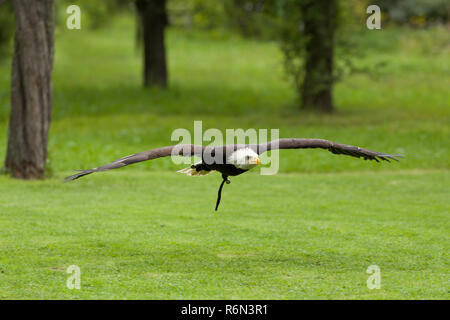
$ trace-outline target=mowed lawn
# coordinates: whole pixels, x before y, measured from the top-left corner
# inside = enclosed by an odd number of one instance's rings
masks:
[[[72,299],[166,299],[198,298],[209,299],[373,299],[449,299],[449,168],[450,70],[445,30],[388,30],[360,35],[365,53],[357,62],[364,67],[383,65],[370,73],[348,76],[335,87],[336,114],[322,116],[301,112],[296,107],[295,93],[283,73],[282,56],[275,43],[246,40],[225,33],[169,30],[168,41],[170,76],[170,91],[141,89],[140,57],[135,53],[132,18],[123,16],[102,30],[67,31],[57,28],[54,78],[54,107],[49,146],[49,179],[42,181],[16,181],[5,175],[0,176],[0,299]],[[193,129],[193,120],[203,120],[203,130],[210,128],[279,129],[280,137],[300,137],[323,138],[385,152],[405,154],[399,163],[374,163],[317,150],[282,151],[278,176],[260,176],[258,170],[232,179],[231,185],[225,185],[220,210],[215,212],[214,207],[221,176],[189,177],[173,172],[184,167],[165,159],[86,177],[68,184],[61,181],[73,169],[91,168],[129,154],[174,143],[170,134],[177,128]],[[10,62],[6,60],[0,63],[0,160],[5,157],[9,96]],[[66,268],[75,264],[81,268],[81,290],[68,290]],[[378,265],[381,271],[381,288],[370,290],[366,284],[369,265]]]
[[[0,272],[0,298],[130,298],[163,299],[168,298],[265,299],[269,298],[292,299],[316,298],[349,299],[386,298],[448,298],[448,193],[436,181],[450,178],[447,172],[399,172],[386,173],[304,174],[281,174],[277,176],[262,176],[255,174],[235,178],[224,190],[222,206],[217,213],[213,211],[219,178],[216,174],[201,178],[181,177],[174,173],[136,173],[118,172],[100,175],[75,183],[61,185],[59,181],[27,183],[11,181],[3,176],[0,181],[2,185],[8,185],[8,191],[0,193],[2,236]],[[81,269],[81,291],[66,289],[66,267],[77,264]],[[381,289],[368,290],[366,269],[371,265],[378,265],[381,271]]]

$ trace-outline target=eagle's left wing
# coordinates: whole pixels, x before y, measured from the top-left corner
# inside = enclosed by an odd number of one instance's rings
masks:
[[[378,162],[382,160],[390,162],[392,160],[399,161],[395,158],[403,157],[403,155],[395,155],[373,151],[355,146],[336,143],[331,141],[320,139],[311,139],[289,138],[284,138],[253,146],[253,147],[259,155],[269,150],[282,149],[291,149],[314,148],[326,149],[335,154],[342,154],[364,159],[365,160],[374,160]]]

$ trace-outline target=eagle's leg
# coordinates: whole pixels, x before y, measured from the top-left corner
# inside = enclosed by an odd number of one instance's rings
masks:
[[[224,183],[230,184],[231,182],[226,175],[222,174],[223,181],[222,182],[220,185],[218,192],[218,197],[216,203],[215,211],[217,211],[221,200],[221,195]]]

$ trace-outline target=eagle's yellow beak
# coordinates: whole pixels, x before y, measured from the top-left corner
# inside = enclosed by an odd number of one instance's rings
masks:
[[[251,163],[252,164],[260,165],[261,162],[259,158],[257,157],[253,159]]]

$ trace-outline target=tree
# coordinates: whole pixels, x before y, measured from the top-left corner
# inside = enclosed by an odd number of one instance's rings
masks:
[[[271,23],[276,26],[277,34],[283,52],[286,71],[293,81],[300,98],[302,108],[323,112],[332,112],[334,109],[332,95],[333,84],[337,78],[334,66],[335,33],[337,27],[338,5],[336,0],[268,0],[265,7],[265,12],[268,16]]]
[[[337,0],[312,0],[305,3],[302,7],[304,26],[304,33],[306,38],[305,63],[305,74],[301,89],[302,104],[304,108],[325,112],[332,112],[334,109],[332,95],[332,91],[334,79],[333,71],[334,51],[334,35],[336,27],[337,11]]]
[[[168,20],[166,10],[166,0],[136,0],[136,5],[141,32],[142,39],[143,45],[143,60],[144,66],[143,70],[144,82],[144,86],[147,87],[157,86],[165,88],[167,87],[168,80],[165,43],[165,29],[168,23]]]
[[[11,95],[11,108],[6,159],[5,164],[6,169],[12,173],[13,177],[27,179],[44,178],[47,155],[47,145],[52,103],[52,83],[51,78],[53,65],[54,45],[53,0],[13,0],[15,24],[14,52],[12,66]]]

